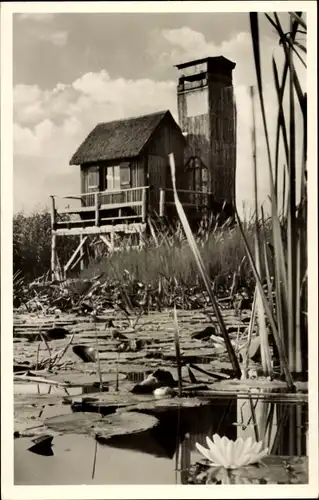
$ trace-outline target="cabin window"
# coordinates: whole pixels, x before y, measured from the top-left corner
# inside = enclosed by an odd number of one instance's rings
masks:
[[[110,166],[106,167],[105,171],[106,171],[105,179],[106,189],[109,190],[119,190],[121,187],[120,170],[120,166],[118,165],[114,165],[116,166]]]
[[[84,173],[86,173],[87,183],[87,187],[88,191],[97,190],[99,189],[99,171],[98,167],[91,167]]]
[[[120,166],[120,183],[121,189],[126,189],[131,187],[131,177],[130,162],[122,162]]]

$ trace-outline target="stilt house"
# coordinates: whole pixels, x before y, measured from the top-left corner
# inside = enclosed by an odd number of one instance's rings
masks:
[[[232,74],[235,64],[222,56],[196,60],[176,66],[179,74],[177,90],[178,125],[169,110],[136,117],[97,124],[71,158],[70,165],[78,167],[81,178],[81,193],[65,197],[68,206],[61,210],[57,210],[56,197],[52,197],[52,272],[56,265],[55,242],[56,236],[79,235],[81,240],[78,251],[83,251],[84,239],[89,234],[99,235],[104,239],[117,233],[144,233],[152,217],[174,219],[175,215],[171,176],[168,157],[170,153],[174,154],[176,169],[176,181],[179,197],[190,220],[196,221],[222,208],[231,216],[234,198],[236,153],[236,123],[233,97]],[[69,214],[67,222],[61,214]]]

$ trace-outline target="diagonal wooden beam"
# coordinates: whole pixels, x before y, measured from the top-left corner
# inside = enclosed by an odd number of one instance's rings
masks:
[[[69,268],[75,259],[77,255],[80,251],[86,241],[88,237],[86,236],[85,236],[80,243],[67,263],[64,267],[64,272],[66,273]]]
[[[110,243],[106,237],[102,234],[99,234],[100,238],[105,244],[108,248],[109,250],[113,251],[114,249],[114,245],[111,244],[113,243]]]
[[[84,252],[82,255],[81,253],[73,264],[72,263],[71,270],[72,270],[82,261],[84,257]]]

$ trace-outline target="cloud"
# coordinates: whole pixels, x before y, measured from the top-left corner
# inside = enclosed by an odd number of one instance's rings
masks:
[[[212,57],[222,55],[236,63],[236,69],[234,72],[234,83],[248,85],[254,82],[255,78],[252,49],[251,37],[249,33],[239,33],[234,37],[219,44],[207,41],[202,33],[193,30],[188,27],[182,27],[184,28],[157,31],[154,35],[154,44],[149,50],[152,55],[158,54],[158,63],[163,66],[174,65],[188,61],[211,56]],[[273,49],[273,41],[268,39],[263,39],[263,54],[267,59],[267,52]]]
[[[68,157],[70,157],[78,145],[79,137],[82,137],[82,124],[76,117],[67,117],[58,127],[51,119],[46,119],[42,121],[33,128],[23,127],[18,124],[14,124],[14,151],[16,155],[25,156],[38,157],[44,160],[48,158],[55,158],[68,161]]]
[[[122,78],[112,79],[104,69],[97,73],[87,73],[69,85],[58,83],[54,89],[44,90],[35,85],[17,85],[14,89],[14,180],[15,211],[23,207],[26,211],[31,210],[38,204],[46,204],[50,194],[55,193],[62,195],[72,192],[77,193],[79,189],[79,168],[69,166],[69,159],[87,135],[98,122],[109,121],[126,117],[149,113],[159,110],[170,109],[177,119],[175,90],[176,82],[159,82],[149,79],[127,80]]]
[[[111,79],[106,70],[96,73],[87,73],[70,84],[59,83],[52,90],[43,90],[34,85],[17,85],[14,89],[14,114],[16,123],[32,126],[47,118],[58,121],[66,117],[78,117],[86,128],[90,127],[92,122],[105,121],[169,108],[176,114],[175,89],[176,83],[171,81],[159,82],[149,79],[128,80],[121,78]]]
[[[158,64],[164,67],[170,66],[201,58],[218,56],[222,55],[236,63],[236,67],[233,73],[233,79],[234,85],[252,85],[256,83],[256,78],[251,35],[249,32],[241,32],[219,44],[207,40],[202,33],[195,31],[188,27],[184,27],[176,29],[167,29],[154,31],[152,39],[155,41],[149,49],[150,55],[156,59]],[[276,37],[272,38],[261,34],[260,39],[262,68],[264,82],[273,84],[272,56],[274,56],[280,68],[284,60],[282,48],[280,48]],[[297,60],[298,72],[300,67]]]
[[[252,147],[251,135],[252,131],[252,106],[249,91],[249,87],[256,84],[256,73],[252,45],[251,34],[247,32],[241,32],[229,39],[217,44],[207,40],[202,33],[193,30],[186,26],[178,29],[168,29],[154,32],[154,44],[149,51],[154,58],[157,53],[157,63],[163,66],[172,65],[209,56],[218,56],[222,55],[236,63],[233,73],[234,92],[237,110],[237,163],[236,190],[238,209],[244,202],[250,206],[254,195],[253,178]],[[284,59],[283,50],[279,45],[276,37],[272,38],[261,34],[260,40],[261,52],[261,63],[268,128],[272,151],[275,143],[277,119],[278,100],[275,92],[272,62],[272,58],[275,58],[280,76],[283,67]],[[258,98],[257,95],[255,100],[256,114],[257,156],[258,180],[258,193],[260,201],[268,200],[269,191],[269,171],[266,148],[266,144]],[[300,156],[301,152],[302,123],[301,114],[297,108],[295,120],[297,132],[297,146]],[[302,89],[306,89],[306,71],[295,57],[295,65]],[[284,108],[287,112],[289,95],[286,91],[284,102]],[[285,163],[285,158],[281,150],[280,159],[281,164]]]

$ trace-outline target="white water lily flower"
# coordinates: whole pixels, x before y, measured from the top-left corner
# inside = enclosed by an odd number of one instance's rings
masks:
[[[245,440],[239,437],[236,441],[230,440],[225,436],[221,438],[218,434],[213,434],[213,441],[207,436],[206,438],[208,449],[197,443],[196,444],[197,449],[204,457],[210,461],[210,466],[217,467],[223,466],[227,469],[234,469],[253,464],[259,461],[268,454],[268,448],[262,449],[262,441],[257,442],[253,442],[251,436]]]

